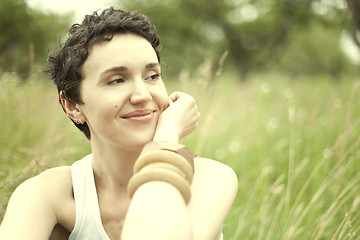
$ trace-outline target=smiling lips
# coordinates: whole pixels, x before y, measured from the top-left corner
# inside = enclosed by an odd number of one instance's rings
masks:
[[[137,110],[129,113],[122,116],[121,117],[121,118],[132,121],[139,122],[146,122],[151,121],[154,115],[155,110],[149,109],[145,109],[143,110]]]

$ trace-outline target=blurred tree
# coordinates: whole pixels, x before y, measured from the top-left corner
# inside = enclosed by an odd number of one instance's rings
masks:
[[[310,74],[327,73],[334,79],[339,79],[341,73],[347,70],[348,65],[346,57],[339,47],[333,47],[339,45],[339,41],[341,30],[334,28],[324,28],[321,24],[314,22],[306,28],[291,32],[288,37],[288,41],[287,45],[279,55],[278,59],[279,61],[272,63],[274,64],[273,68],[279,68],[290,73],[295,77],[300,74]]]
[[[346,65],[347,60],[340,50],[334,54],[330,54],[332,49],[339,49],[338,41],[341,30],[348,27],[349,19],[345,4],[339,5],[338,1],[326,0],[170,0],[164,1],[156,0],[152,1],[140,0],[122,0],[119,4],[126,9],[135,10],[150,16],[153,23],[158,29],[166,49],[164,53],[165,59],[177,72],[181,69],[199,65],[206,58],[218,58],[225,50],[229,50],[229,58],[227,63],[231,63],[239,73],[240,78],[245,79],[249,71],[261,71],[276,67],[281,70],[295,71],[290,65],[303,64],[298,68],[297,73],[329,72],[333,77],[345,69],[337,66]],[[284,60],[296,60],[296,53],[301,53],[303,60],[287,64],[278,64]],[[308,44],[302,44],[300,39],[297,43],[292,43],[298,35],[307,38]],[[320,57],[318,62],[314,62],[313,52]],[[287,51],[287,48],[294,49],[295,44],[297,51]],[[317,23],[317,31],[313,31],[314,23]],[[325,29],[339,29],[336,32]],[[318,31],[322,34],[320,42]],[[333,67],[338,68],[335,75]],[[282,56],[285,51],[287,56]]]
[[[16,72],[25,77],[29,75],[35,66],[36,63],[41,62],[42,66],[44,66],[49,48],[59,40],[59,35],[68,25],[69,18],[65,16],[60,16],[52,14],[45,14],[29,8],[24,0],[0,0],[0,7],[0,70],[8,72]]]
[[[352,16],[353,21],[354,25],[353,23],[354,26],[350,31],[352,34],[353,39],[356,45],[360,48],[360,1],[358,0],[346,0],[347,2],[348,8]]]

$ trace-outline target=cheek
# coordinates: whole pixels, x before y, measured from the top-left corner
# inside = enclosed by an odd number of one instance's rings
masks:
[[[161,110],[162,111],[163,111],[168,107],[169,103],[169,99],[166,89],[164,88],[162,92],[157,95],[157,100],[159,107]]]
[[[108,99],[102,99],[96,98],[98,99],[94,99],[88,100],[85,104],[84,113],[89,119],[87,120],[97,121],[108,120],[114,117],[119,110],[121,106],[121,103],[113,101],[111,101]]]

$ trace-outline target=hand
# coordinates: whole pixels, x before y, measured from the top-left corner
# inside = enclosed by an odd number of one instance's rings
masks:
[[[162,113],[159,118],[157,128],[154,137],[154,141],[164,141],[174,143],[178,143],[179,140],[194,131],[197,127],[200,114],[196,105],[195,100],[192,96],[181,92],[175,92],[169,96],[169,105]]]

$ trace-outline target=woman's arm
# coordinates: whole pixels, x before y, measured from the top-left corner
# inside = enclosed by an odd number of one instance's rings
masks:
[[[160,240],[164,239],[181,240],[219,240],[220,235],[223,223],[231,207],[237,192],[237,178],[234,172],[230,167],[215,161],[198,157],[195,161],[195,169],[196,169],[191,187],[191,200],[187,206],[179,191],[173,186],[167,183],[154,181],[146,183],[137,189],[134,195],[124,224],[123,233],[121,240],[153,239]]]
[[[191,224],[187,207],[179,191],[173,186],[165,182],[153,181],[144,184],[138,188],[133,197],[127,214],[122,233],[122,240],[141,240],[145,239],[150,240],[154,239],[159,240],[185,240],[183,239],[192,240],[192,231]]]
[[[195,171],[191,188],[191,200],[187,205],[179,190],[169,183],[157,181],[147,182],[137,189],[134,195],[127,214],[123,229],[122,240],[145,239],[155,239],[159,240],[163,239],[200,240],[218,240],[222,229],[222,225],[227,215],[236,195],[237,189],[237,178],[232,169],[225,165],[211,160],[199,158],[195,160]],[[185,136],[194,130],[197,126],[199,115],[194,99],[186,94],[177,92],[171,95],[171,104],[162,114],[154,137],[154,141],[163,141],[176,144],[181,137]]]

